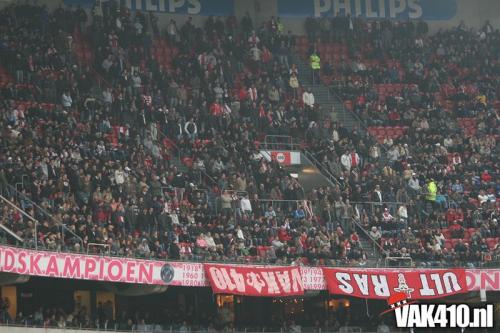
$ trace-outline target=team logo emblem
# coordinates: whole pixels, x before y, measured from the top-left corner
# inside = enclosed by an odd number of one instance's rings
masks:
[[[285,156],[284,154],[280,152],[281,153],[277,153],[276,156],[276,158],[279,163],[284,163],[285,161]]]
[[[168,284],[169,283],[173,280],[174,276],[174,269],[170,264],[166,264],[162,267],[161,272],[161,278],[164,282]]]
[[[414,290],[414,288],[410,288],[407,283],[405,277],[402,273],[399,273],[398,276],[398,287],[394,288],[394,291],[398,293],[402,292],[406,294],[408,298],[411,298],[411,294]]]

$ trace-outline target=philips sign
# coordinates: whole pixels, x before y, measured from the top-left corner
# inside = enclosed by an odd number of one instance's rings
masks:
[[[457,12],[457,5],[456,0],[442,0],[438,1],[432,0],[304,0],[298,1],[282,0],[278,0],[278,15],[286,17],[333,17],[337,15],[343,16],[362,17],[368,19],[391,19],[400,20],[413,19],[436,20],[448,20],[454,17]]]
[[[136,10],[158,12],[174,14],[195,15],[207,15],[226,16],[233,15],[234,9],[234,0],[119,0],[118,3],[132,10]],[[94,0],[64,0],[65,5],[78,5],[86,7],[91,7],[97,2]]]

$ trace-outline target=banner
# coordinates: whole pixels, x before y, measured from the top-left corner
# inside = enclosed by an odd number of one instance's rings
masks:
[[[471,291],[481,290],[492,291],[500,291],[500,269],[489,269],[483,270],[475,269],[466,270],[467,289]]]
[[[335,17],[337,14],[341,16],[362,17],[366,19],[388,19],[403,20],[412,19],[435,20],[448,20],[454,17],[457,12],[457,0],[350,0],[278,0],[278,16],[285,17]]]
[[[263,157],[268,161],[275,160],[279,162],[281,164],[289,166],[290,165],[296,165],[301,164],[300,152],[296,151],[271,151],[261,150],[260,152]]]
[[[203,15],[207,16],[211,15],[222,16],[229,16],[234,14],[234,0],[121,0],[117,2],[121,5],[133,10],[149,11],[156,12],[186,15]],[[64,3],[69,6],[93,7],[97,1],[93,0],[64,0]],[[103,6],[106,6],[108,1],[102,1]]]
[[[300,267],[245,266],[225,265],[217,265],[205,264],[205,272],[214,293],[231,294],[235,294],[249,296],[268,296],[277,297],[303,295],[304,289]]]
[[[396,293],[405,292],[409,298],[416,299],[424,299],[439,298],[462,293],[468,292],[465,270],[461,269],[441,270],[405,270],[401,269],[397,270],[365,269],[366,270],[347,269],[323,268],[324,277],[330,294],[336,294],[363,298],[386,299]]]
[[[102,281],[144,284],[187,286],[207,286],[202,264],[143,260],[139,260],[131,258],[119,258],[79,254],[47,252],[22,249],[0,246],[0,271],[25,275]]]
[[[244,290],[246,295],[274,295],[279,294],[302,295],[305,290],[323,290],[328,289],[330,293],[368,298],[384,298],[387,293],[393,293],[395,288],[406,290],[405,283],[414,298],[427,298],[442,297],[458,293],[481,290],[500,291],[500,269],[453,269],[447,270],[425,269],[403,269],[399,270],[389,269],[344,269],[290,266],[290,267],[223,265],[213,265],[200,263],[174,262],[109,257],[70,253],[61,253],[23,249],[0,245],[0,272],[14,273],[23,275],[142,284],[207,287],[212,286],[215,292],[236,293],[240,290]],[[211,266],[216,268],[209,277],[205,273]],[[214,287],[213,273],[217,279],[218,284]],[[244,286],[241,285],[241,276],[245,277]]]

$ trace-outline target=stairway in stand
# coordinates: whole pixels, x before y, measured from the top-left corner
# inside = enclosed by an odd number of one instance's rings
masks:
[[[297,65],[299,73],[299,82],[305,89],[310,88],[315,97],[315,102],[320,105],[322,112],[325,116],[329,115],[332,120],[341,124],[345,127],[350,130],[356,129],[360,135],[365,131],[363,124],[348,110],[344,106],[342,100],[331,92],[328,86],[321,83],[316,82],[312,85],[312,71],[308,62],[308,61],[296,54],[292,56],[292,62]],[[362,232],[360,239],[360,243],[363,250],[366,254],[367,259],[371,264],[375,263],[379,260],[381,255],[373,240],[369,238]]]
[[[331,93],[329,87],[317,82],[313,86],[312,81],[312,71],[308,62],[308,61],[295,54],[292,57],[293,62],[296,63],[299,71],[299,83],[305,88],[310,88],[315,97],[315,102],[319,104],[324,114],[330,114],[331,119],[340,123],[347,128],[351,130],[355,128],[359,130],[361,127],[359,122],[344,106],[341,100],[336,96]]]

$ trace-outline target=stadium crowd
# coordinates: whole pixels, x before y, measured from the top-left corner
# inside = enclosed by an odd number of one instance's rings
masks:
[[[409,257],[431,265],[475,263],[494,260],[499,254],[495,242],[500,233],[497,221],[498,171],[497,127],[498,115],[498,32],[486,27],[477,34],[462,27],[430,36],[422,24],[356,21],[355,26],[338,19],[321,31],[321,22],[306,21],[309,38],[293,36],[276,17],[257,27],[248,14],[240,20],[209,17],[202,28],[194,25],[190,17],[180,28],[173,19],[162,32],[153,13],[133,12],[110,1],[94,8],[90,20],[84,10],[59,8],[50,14],[44,6],[8,5],[0,12],[1,54],[4,76],[1,107],[2,144],[0,186],[3,194],[39,221],[39,225],[4,203],[2,222],[31,245],[53,250],[106,251],[114,255],[177,259],[253,261],[304,264],[365,264],[366,256],[360,240],[366,231],[389,257]],[[332,64],[322,60],[323,81],[334,86],[352,111],[369,125],[399,126],[405,129],[401,136],[379,138],[368,131],[348,130],[326,117],[309,89],[303,89],[295,60],[303,40],[319,58],[324,56],[320,46],[333,42],[347,45],[349,57]],[[300,183],[275,160],[268,161],[258,153],[265,135],[290,135],[312,152],[337,179],[337,186],[325,186],[305,193]],[[458,122],[466,117],[475,126],[465,134]],[[400,88],[381,94],[377,89],[384,84],[400,84]]]
[[[236,326],[234,312],[226,306],[211,310],[206,309],[199,315],[194,314],[191,307],[185,311],[178,309],[165,308],[155,313],[144,311],[122,311],[114,316],[112,302],[99,303],[94,315],[89,315],[89,310],[84,306],[77,306],[73,311],[69,312],[61,308],[36,308],[33,313],[19,313],[13,321],[7,312],[9,305],[9,300],[4,298],[0,312],[0,323],[20,326],[69,329],[73,328],[84,329],[97,329],[105,331],[158,332],[170,331],[182,333],[193,332],[206,332],[210,333],[221,332],[266,331],[275,332],[279,331],[294,332],[331,332],[349,328],[350,323],[355,322],[357,315],[352,313],[349,308],[340,308],[335,312],[330,313],[326,319],[324,315],[314,314],[300,317],[296,316],[288,318],[274,314],[272,324],[266,325],[262,321],[255,326]],[[364,326],[374,331],[379,322],[383,322],[376,317]]]

